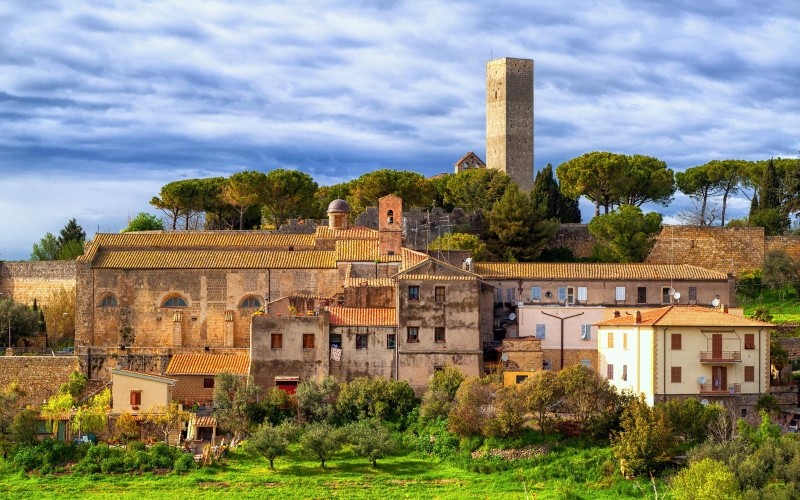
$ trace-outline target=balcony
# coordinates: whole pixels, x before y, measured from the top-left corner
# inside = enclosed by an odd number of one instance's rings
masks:
[[[704,384],[700,386],[700,394],[719,395],[728,395],[741,394],[741,384],[735,383],[737,384],[729,384],[726,391],[720,388],[716,388],[711,384]]]
[[[736,363],[741,362],[741,351],[720,351],[716,352],[712,351],[700,351],[700,363]]]

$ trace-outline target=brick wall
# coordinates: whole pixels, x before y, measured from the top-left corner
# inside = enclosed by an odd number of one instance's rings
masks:
[[[74,289],[76,285],[76,261],[44,261],[40,262],[0,262],[0,289],[3,298],[12,298],[17,302],[29,305],[36,299],[38,304],[45,304],[51,293],[62,288]]]
[[[215,379],[214,375],[167,375],[177,381],[173,390],[173,398],[191,407],[192,403],[197,402],[200,404],[213,401],[213,388],[204,388],[204,380],[207,378]]]
[[[4,388],[7,384],[16,381],[26,393],[25,404],[35,406],[41,405],[44,400],[57,393],[62,384],[67,383],[72,372],[80,369],[78,358],[71,356],[2,356],[0,360],[0,388]]]

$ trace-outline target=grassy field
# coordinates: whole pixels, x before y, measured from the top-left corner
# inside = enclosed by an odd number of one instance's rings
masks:
[[[749,298],[741,296],[736,298],[739,304],[744,310],[744,315],[751,318],[756,308],[761,307],[766,307],[773,316],[772,322],[777,323],[800,323],[800,300],[795,293],[789,293],[772,290],[766,290],[754,298]]]
[[[321,499],[325,498],[382,499],[432,498],[443,499],[489,498],[493,499],[590,499],[645,498],[636,483],[622,479],[609,448],[574,443],[555,447],[548,454],[532,459],[506,462],[501,459],[483,459],[474,461],[465,455],[449,460],[408,454],[380,461],[377,470],[345,449],[322,470],[317,462],[308,460],[296,450],[276,461],[276,471],[270,471],[265,460],[251,457],[243,453],[234,453],[222,464],[183,475],[130,474],[110,475],[28,475],[14,471],[10,464],[0,462],[0,498],[49,498],[183,499],[189,495],[199,498],[240,498]],[[476,470],[476,464],[485,466],[484,470],[503,469],[489,473],[468,472],[465,468]]]

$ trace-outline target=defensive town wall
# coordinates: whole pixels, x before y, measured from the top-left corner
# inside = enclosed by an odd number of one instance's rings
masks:
[[[10,382],[17,382],[25,393],[24,400],[24,405],[38,405],[51,396],[58,393],[60,386],[69,381],[70,375],[75,371],[81,371],[78,358],[73,356],[1,356],[0,361],[0,388],[5,388]]]
[[[0,292],[3,298],[12,298],[17,302],[29,305],[36,299],[38,304],[46,304],[50,294],[63,288],[73,290],[76,286],[76,261],[36,261],[34,262],[0,262]]]

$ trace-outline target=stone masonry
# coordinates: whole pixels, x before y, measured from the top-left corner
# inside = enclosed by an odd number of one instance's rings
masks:
[[[78,358],[71,356],[2,356],[0,360],[0,388],[4,388],[10,383],[16,381],[26,393],[24,400],[26,405],[38,405],[53,395],[58,393],[60,386],[69,381],[70,375],[75,371],[80,371]]]
[[[75,290],[76,284],[76,261],[37,261],[33,262],[0,262],[0,292],[2,292],[2,298],[12,298],[17,302],[31,306],[35,298],[40,305],[45,304],[51,293],[57,291],[62,288]]]

